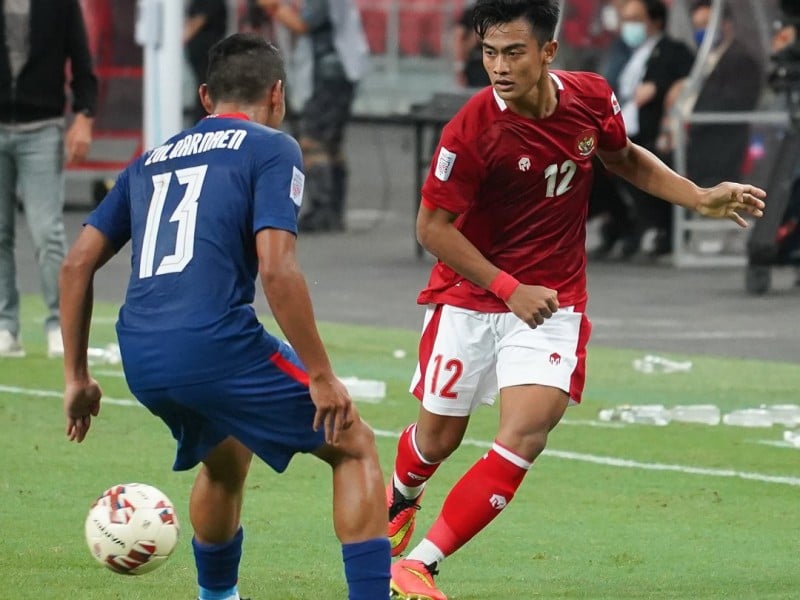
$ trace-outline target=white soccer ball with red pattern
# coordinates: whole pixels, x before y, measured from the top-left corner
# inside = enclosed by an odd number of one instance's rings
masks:
[[[86,539],[91,552],[96,560],[114,572],[131,575],[137,575],[149,572],[162,565],[176,547],[179,533],[179,525],[173,504],[165,494],[153,486],[139,483],[130,483],[113,486],[102,493],[92,505],[85,523]]]

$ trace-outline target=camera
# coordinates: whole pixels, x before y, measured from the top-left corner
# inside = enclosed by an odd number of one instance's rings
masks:
[[[768,75],[768,82],[771,88],[778,93],[785,94],[791,120],[795,126],[800,126],[800,0],[781,0],[780,6],[783,17],[782,22],[784,29],[790,28],[787,34],[786,45],[770,56],[772,66]]]

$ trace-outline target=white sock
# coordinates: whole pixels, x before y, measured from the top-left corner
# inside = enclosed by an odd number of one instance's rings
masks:
[[[425,537],[408,555],[406,558],[409,560],[415,560],[420,561],[427,565],[435,563],[441,563],[445,558],[445,556],[439,548]]]
[[[412,487],[404,484],[399,480],[396,474],[393,474],[393,480],[394,486],[405,498],[410,499],[416,499],[422,492],[425,486],[424,481],[421,485]]]

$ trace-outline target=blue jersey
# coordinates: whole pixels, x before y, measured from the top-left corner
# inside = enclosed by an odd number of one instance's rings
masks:
[[[296,233],[304,181],[300,149],[292,137],[232,114],[207,119],[140,157],[119,176],[115,186],[86,222],[103,233],[117,250],[132,241],[131,275],[124,304],[120,310],[117,329],[126,377],[131,388],[143,390],[212,380],[238,371],[254,361],[267,360],[279,348],[279,341],[265,332],[252,308],[258,265],[254,234],[267,227]]]

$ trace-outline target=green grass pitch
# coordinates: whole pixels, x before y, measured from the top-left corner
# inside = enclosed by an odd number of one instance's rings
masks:
[[[598,410],[622,403],[716,404],[725,409],[799,402],[800,372],[798,365],[687,356],[695,362],[691,373],[644,375],[631,369],[636,353],[592,346],[589,355],[587,387],[583,405],[569,409],[566,422],[552,433],[547,454],[540,458],[511,505],[483,534],[442,565],[439,584],[452,600],[572,599],[800,599],[800,451],[758,443],[781,440],[782,428],[754,429],[675,424],[664,427],[634,425],[618,428],[591,426]],[[32,307],[24,313],[25,359],[0,359],[0,597],[17,599],[190,600],[196,593],[187,506],[193,473],[172,474],[173,443],[166,428],[142,408],[106,404],[80,447],[65,441],[60,393],[63,382],[60,362],[45,359],[40,315]],[[240,581],[241,592],[255,600],[334,600],[346,598],[339,546],[332,532],[328,467],[312,458],[299,455],[282,477],[255,461],[244,502],[245,548]],[[140,577],[121,577],[94,563],[83,539],[83,521],[93,498],[109,485],[130,481],[143,481],[163,489],[175,503],[183,529],[178,549],[161,569]],[[405,390],[415,365],[415,332],[326,324],[321,328],[339,375],[381,379],[388,383],[387,399],[378,404],[360,403],[361,413],[376,428],[384,473],[390,473],[397,433],[416,416],[417,404]],[[416,542],[435,517],[447,489],[481,454],[495,431],[497,408],[484,408],[472,420],[467,441],[433,479],[420,514]],[[114,341],[113,306],[96,306],[91,345],[100,346]],[[98,366],[94,372],[110,398],[132,398],[115,366]],[[626,460],[625,467],[605,464],[604,458]],[[406,351],[406,358],[393,358],[397,348]]]

